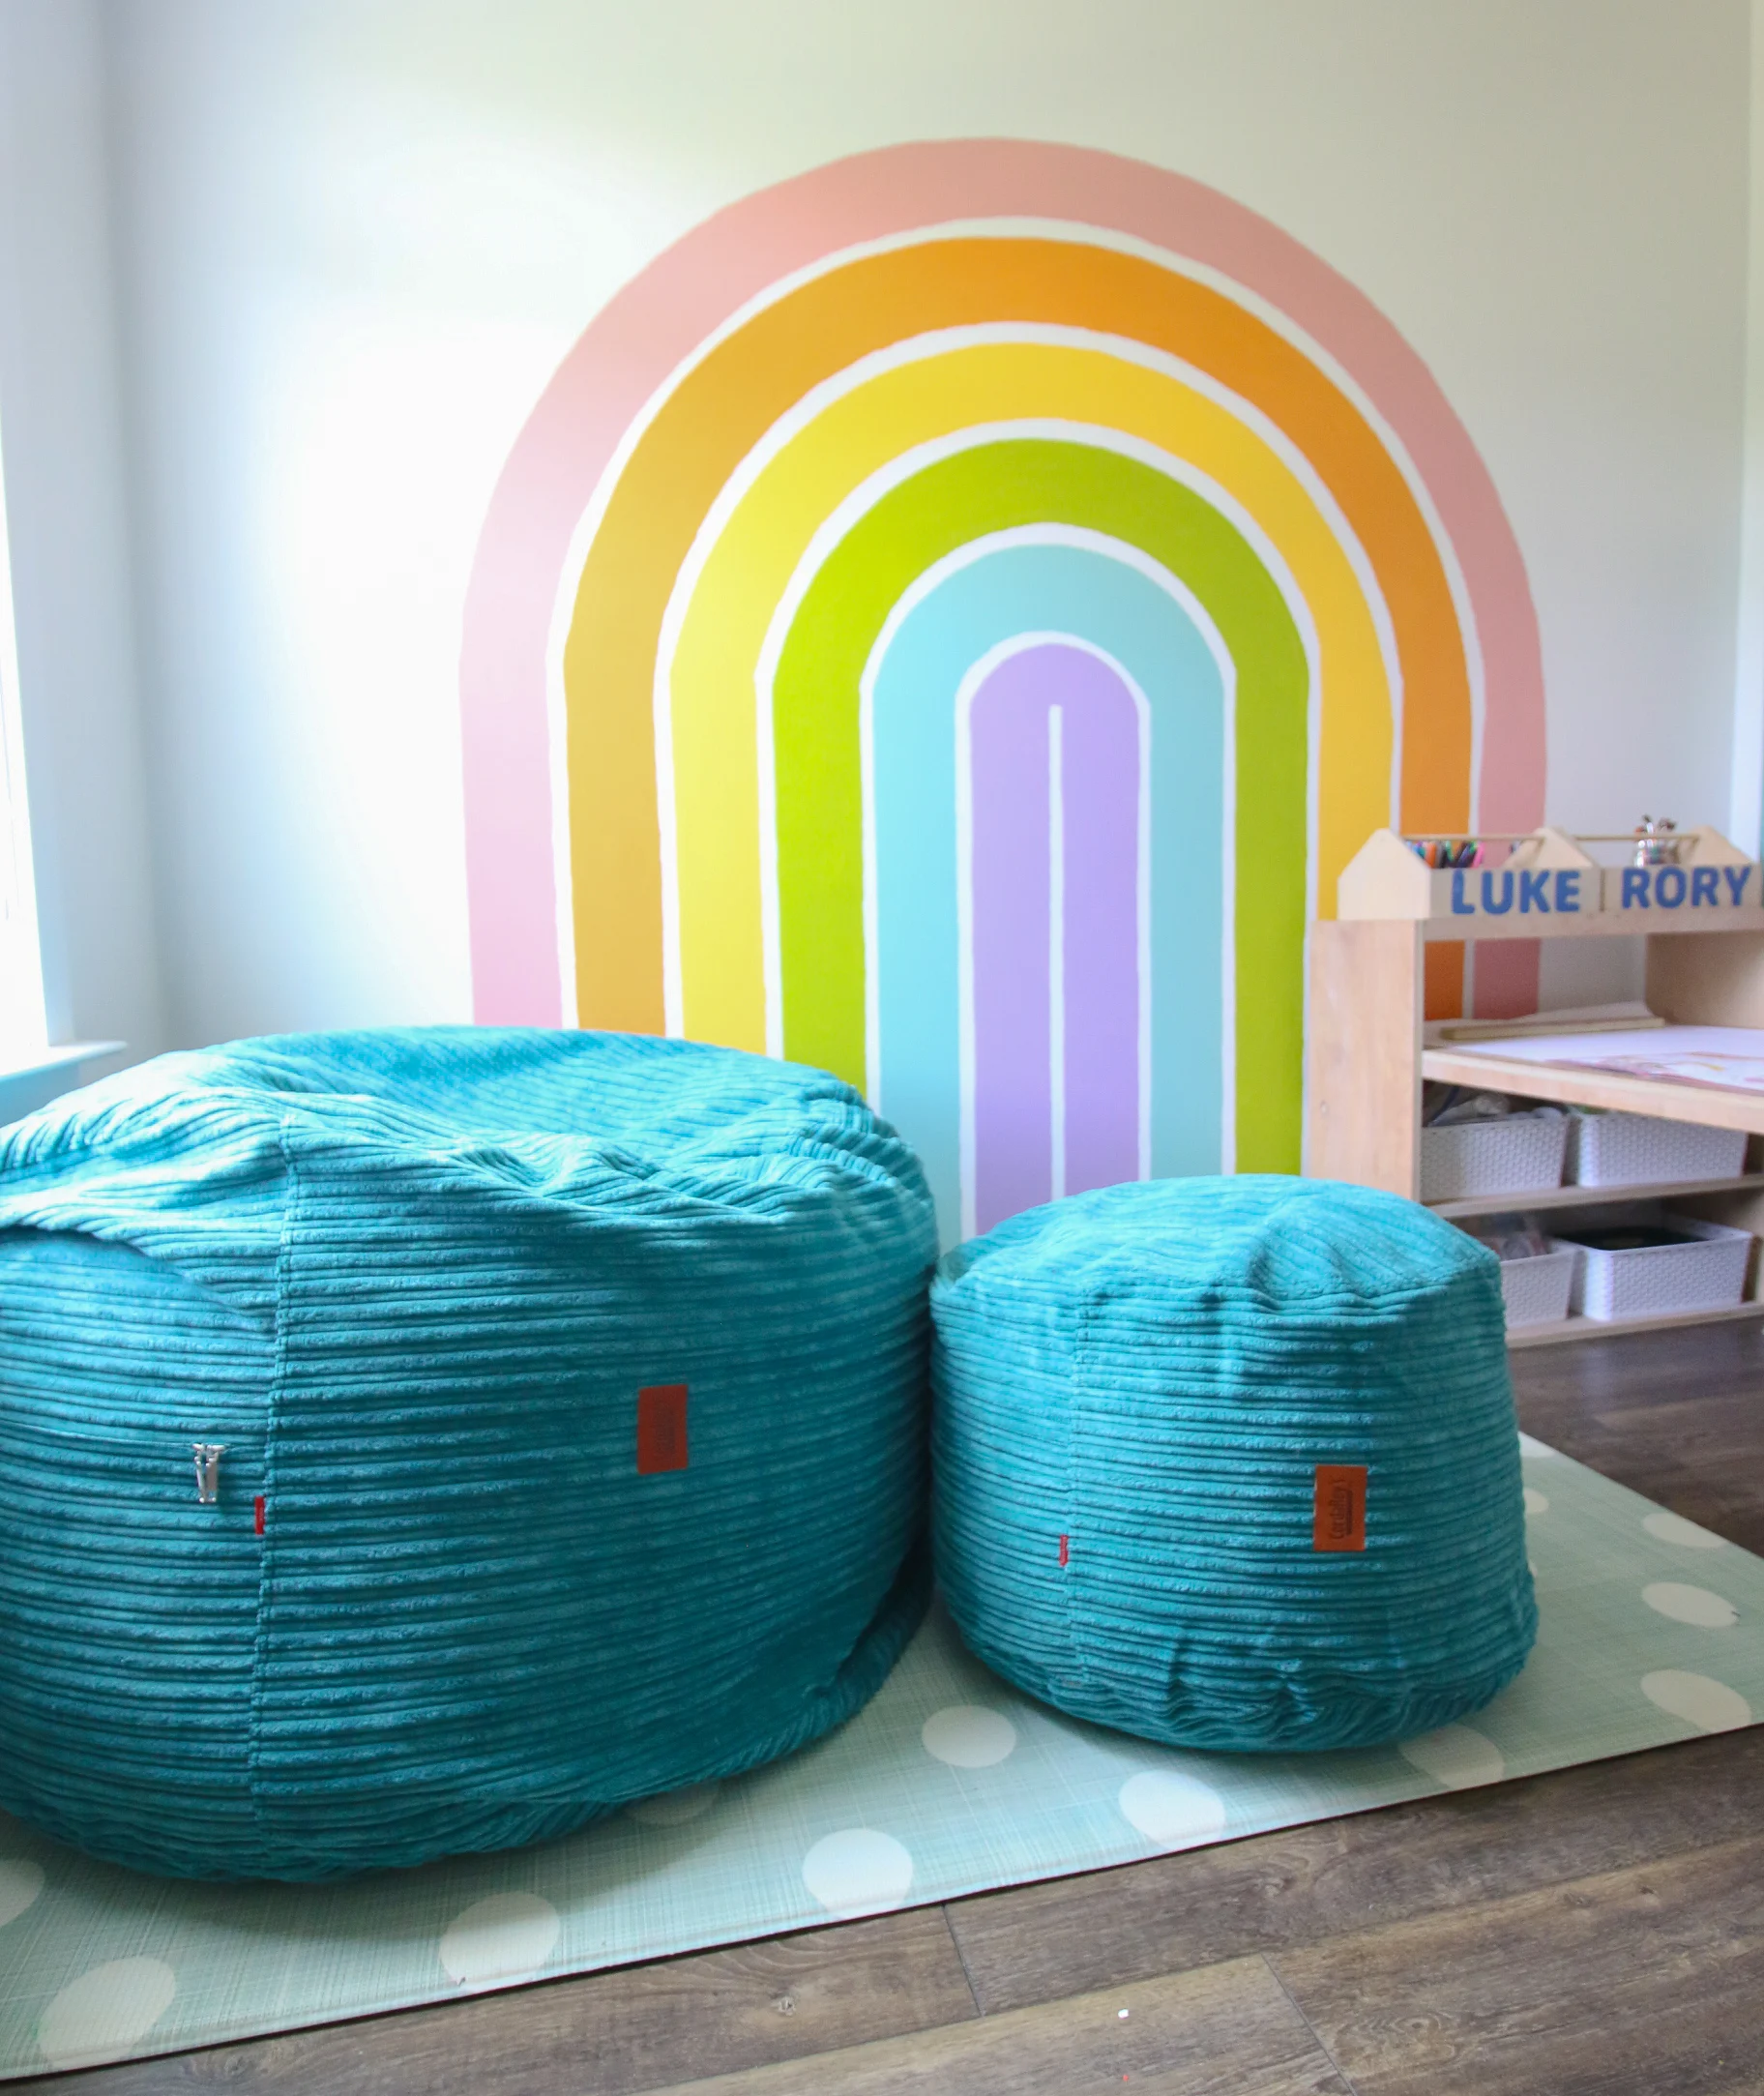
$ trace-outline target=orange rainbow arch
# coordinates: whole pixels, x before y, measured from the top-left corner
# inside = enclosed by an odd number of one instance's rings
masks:
[[[1001,1084],[1039,1129],[1044,1078],[989,1043],[998,970],[1028,920],[990,919],[985,812],[1046,716],[1070,792],[1144,801],[1135,889],[1068,895],[1075,934],[1135,922],[1136,959],[1118,959],[1103,1059],[1057,1078],[1048,1173],[1064,1171],[1063,1115],[1092,1087],[1134,1102],[1079,1174],[1121,1167],[1130,1117],[1144,1168],[1297,1167],[1305,924],[1333,910],[1335,876],[1371,828],[1523,830],[1542,818],[1544,718],[1537,631],[1520,557],[1485,467],[1420,359],[1359,292],[1262,219],[1187,178],[1101,153],[1008,140],[895,147],[818,169],[720,212],[652,264],[591,325],[533,412],[493,496],[468,595],[462,671],[475,1000],[480,1019],[680,1032],[825,1063],[885,1100],[967,1099],[938,1141],[953,1161]],[[1517,1009],[1535,1000],[1536,952],[1509,949],[1479,962],[1478,1008]],[[1184,1048],[1160,975],[1213,984],[1219,1040]],[[974,663],[1041,635],[1006,683],[962,697]],[[1027,896],[1055,838],[1004,842]],[[1431,997],[1456,996],[1460,955],[1443,951]],[[1206,773],[1215,782],[1177,821],[1178,779]],[[1155,1100],[1203,1098],[1210,1128]],[[1036,626],[1036,604],[1059,604],[1058,629]]]

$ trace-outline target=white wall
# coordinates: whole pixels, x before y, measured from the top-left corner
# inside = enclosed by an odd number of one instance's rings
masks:
[[[1735,687],[1732,793],[1729,835],[1749,851],[1764,849],[1764,0],[1751,0],[1749,214],[1749,299],[1743,500]]]
[[[460,601],[480,518],[506,450],[553,367],[606,296],[670,239],[731,197],[838,155],[901,137],[985,133],[1065,139],[1144,157],[1216,184],[1312,246],[1378,302],[1427,359],[1486,456],[1517,529],[1540,609],[1550,700],[1550,815],[1574,827],[1628,826],[1641,811],[1722,821],[1729,809],[1746,293],[1749,0],[901,0],[868,11],[809,0],[114,0],[106,11],[116,221],[167,979],[176,1036],[468,1015],[456,681]]]
[[[107,192],[104,81],[99,11],[92,0],[4,0],[0,7],[0,407],[23,727],[49,1037],[57,1041],[123,1039],[140,1055],[166,1046],[136,670]],[[0,1117],[19,1103],[11,1091],[0,1102]]]

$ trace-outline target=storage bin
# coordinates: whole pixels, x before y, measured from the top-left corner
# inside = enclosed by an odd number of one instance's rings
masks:
[[[1742,1302],[1752,1237],[1748,1231],[1689,1217],[1666,1215],[1655,1226],[1683,1233],[1694,1242],[1614,1251],[1579,1242],[1570,1306],[1573,1312],[1597,1321],[1733,1308]]]
[[[1569,1117],[1557,1111],[1516,1113],[1508,1117],[1421,1130],[1421,1199],[1426,1202],[1506,1194],[1519,1195],[1553,1189],[1561,1184]]]
[[[1625,1187],[1740,1176],[1745,1169],[1747,1132],[1716,1128],[1624,1112],[1573,1113],[1568,1116],[1567,1182],[1591,1187]]]
[[[1540,1323],[1560,1321],[1568,1317],[1578,1249],[1552,1239],[1549,1253],[1501,1260],[1501,1276],[1507,1326],[1511,1329]]]

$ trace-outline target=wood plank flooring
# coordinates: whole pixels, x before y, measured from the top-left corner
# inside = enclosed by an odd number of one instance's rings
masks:
[[[191,2096],[210,2087],[279,2096],[1085,2096],[1104,2089],[1225,2096],[1764,2096],[1764,1727],[1557,1774],[892,1916],[420,2010],[115,2068],[0,2084],[0,2096]],[[1529,1432],[1739,1544],[1764,1554],[1764,1328],[1743,1324],[1583,1343],[1514,1357],[1521,1418]]]

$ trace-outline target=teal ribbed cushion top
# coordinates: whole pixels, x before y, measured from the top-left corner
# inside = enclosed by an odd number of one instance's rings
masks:
[[[1237,1752],[1334,1749],[1404,1739],[1479,1709],[1519,1672],[1537,1633],[1497,1259],[1459,1230],[1396,1196],[1328,1182],[1247,1175],[1119,1185],[1023,1213],[945,1257],[932,1287],[934,1520],[937,1573],[954,1618],[975,1653],[1013,1682],[1073,1715],[1176,1745]]]
[[[174,1875],[316,1877],[554,1835],[629,1800],[742,1771],[825,1732],[872,1695],[922,1614],[929,1577],[923,1536],[931,1203],[912,1152],[837,1078],[732,1050],[609,1034],[439,1028],[255,1040],[158,1060],[58,1102],[0,1135],[0,1807],[109,1859]],[[220,1447],[214,1503],[200,1500],[194,1443]]]

